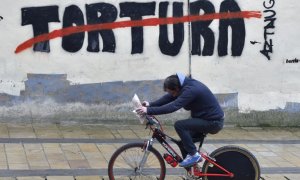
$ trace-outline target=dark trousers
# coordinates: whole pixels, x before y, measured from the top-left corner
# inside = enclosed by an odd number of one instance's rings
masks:
[[[191,118],[189,119],[176,121],[174,125],[176,131],[180,138],[184,148],[187,153],[191,155],[195,154],[197,151],[197,149],[195,145],[192,140],[192,137],[195,137],[196,134],[203,133],[217,134],[223,127],[224,123],[224,119],[216,120],[205,120],[197,118]]]

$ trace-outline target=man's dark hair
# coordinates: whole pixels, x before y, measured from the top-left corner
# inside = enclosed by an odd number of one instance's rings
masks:
[[[167,77],[164,82],[164,91],[166,91],[166,89],[175,90],[178,88],[180,89],[181,85],[180,87],[180,82],[178,76],[176,75],[172,75],[168,77]]]

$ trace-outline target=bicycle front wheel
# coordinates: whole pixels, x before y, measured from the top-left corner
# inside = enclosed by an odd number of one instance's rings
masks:
[[[259,180],[260,176],[260,168],[258,162],[255,157],[254,155],[244,148],[236,146],[225,146],[218,149],[211,153],[210,157],[214,158],[216,161],[216,163],[224,168],[228,171],[234,174],[234,178],[227,177],[223,177],[211,176],[203,177],[204,180]],[[205,161],[202,169],[203,173],[223,174],[226,173],[216,166],[215,166],[211,163],[207,161]]]
[[[108,167],[108,175],[110,180],[114,180],[121,179],[119,180],[132,179],[153,179],[158,180],[156,179],[163,180],[165,177],[166,169],[164,161],[162,157],[159,152],[155,149],[153,147],[149,148],[149,154],[147,155],[144,163],[141,162],[144,156],[145,156],[145,152],[143,148],[145,143],[131,143],[123,146],[118,149],[112,156],[109,162]]]

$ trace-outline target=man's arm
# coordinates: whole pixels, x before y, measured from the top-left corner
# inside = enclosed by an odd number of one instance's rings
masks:
[[[166,94],[157,100],[152,102],[149,102],[149,106],[152,107],[156,107],[161,106],[167,104],[175,99],[173,96],[168,93]]]
[[[148,107],[147,110],[147,114],[151,115],[155,115],[166,114],[174,112],[187,105],[193,101],[194,99],[195,93],[193,93],[191,89],[187,89],[183,91],[182,94],[177,97],[174,101],[163,105],[158,107]]]

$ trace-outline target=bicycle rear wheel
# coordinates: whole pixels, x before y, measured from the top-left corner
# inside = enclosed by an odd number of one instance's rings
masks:
[[[139,169],[140,162],[145,154],[143,148],[145,143],[131,143],[123,146],[118,149],[112,156],[109,162],[108,167],[108,174],[110,180],[123,179],[121,180],[130,179],[153,179],[158,180],[156,179],[163,180],[165,177],[166,169],[164,161],[162,157],[158,151],[152,147],[148,149],[150,152],[144,165],[142,169]]]
[[[235,146],[225,146],[218,149],[211,153],[210,157],[214,158],[216,161],[216,163],[224,168],[234,174],[234,178],[226,177],[219,177],[213,176],[203,177],[204,180],[259,180],[260,176],[260,167],[257,160],[252,153],[251,153],[247,150],[241,147]],[[205,161],[202,169],[203,173],[215,173],[224,174],[225,172],[220,169],[209,162]]]

